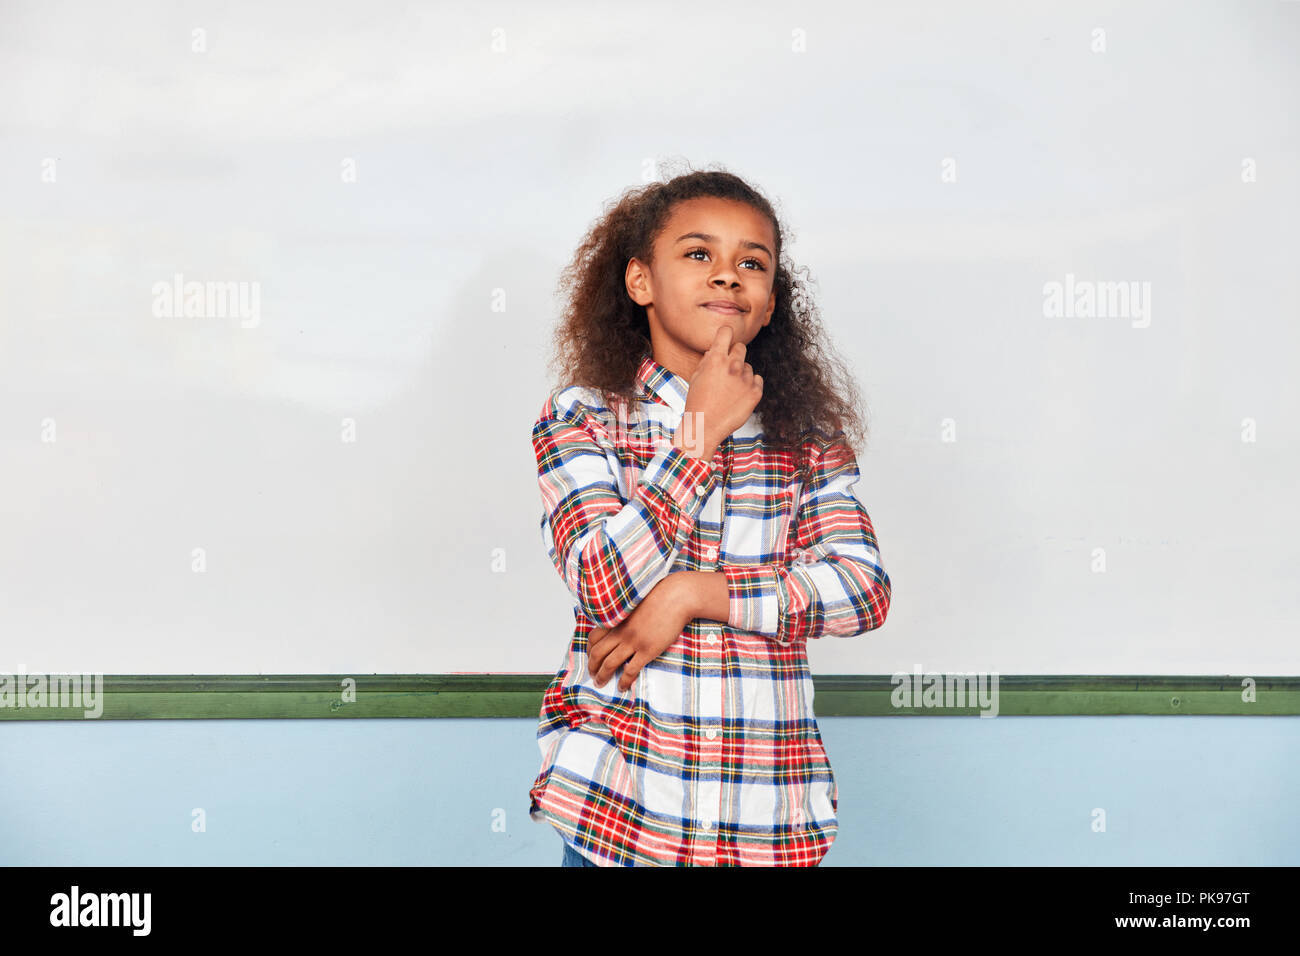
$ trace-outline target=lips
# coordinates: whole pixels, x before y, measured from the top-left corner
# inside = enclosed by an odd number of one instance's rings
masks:
[[[701,307],[725,314],[741,314],[744,310],[735,303],[725,300],[717,300],[705,303]]]

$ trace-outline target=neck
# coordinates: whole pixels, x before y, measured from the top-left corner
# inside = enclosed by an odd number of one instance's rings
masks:
[[[660,365],[689,382],[694,376],[703,355],[677,343],[668,343],[660,341],[653,343],[652,357]]]

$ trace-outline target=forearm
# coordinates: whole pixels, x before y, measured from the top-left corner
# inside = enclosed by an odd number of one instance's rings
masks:
[[[561,391],[551,396],[534,426],[533,439],[542,503],[541,536],[549,556],[583,613],[600,626],[614,626],[626,618],[671,565],[671,556],[686,547],[703,505],[721,480],[716,466],[677,447],[659,446],[641,471],[635,489],[621,489],[606,455],[614,440],[600,422],[571,407]]]
[[[730,594],[726,576],[720,571],[681,571],[670,575],[670,579],[680,579],[680,600],[692,619],[700,618],[727,623],[730,611]]]

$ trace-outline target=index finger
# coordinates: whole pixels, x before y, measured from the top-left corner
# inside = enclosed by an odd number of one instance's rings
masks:
[[[715,333],[715,337],[711,347],[720,349],[724,354],[730,351],[732,344],[733,330],[730,324],[722,324]]]

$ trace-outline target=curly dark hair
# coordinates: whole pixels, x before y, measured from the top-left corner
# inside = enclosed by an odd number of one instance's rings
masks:
[[[861,399],[852,375],[824,341],[824,332],[804,274],[799,274],[782,252],[788,237],[770,201],[741,178],[724,170],[704,169],[629,189],[605,206],[561,274],[558,290],[565,302],[562,318],[555,332],[551,372],[559,372],[560,386],[581,385],[602,393],[608,407],[636,401],[635,374],[642,359],[653,354],[646,309],[632,300],[625,285],[626,266],[632,256],[652,264],[654,240],[678,202],[704,196],[744,202],[771,221],[776,239],[774,287],[776,302],[772,318],[746,347],[746,360],[763,379],[763,393],[756,407],[768,448],[792,453],[807,478],[806,439],[816,430],[827,440],[842,437],[856,453],[867,437],[864,421],[857,409]]]

